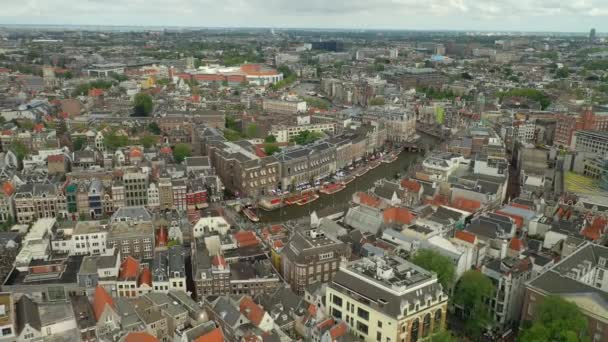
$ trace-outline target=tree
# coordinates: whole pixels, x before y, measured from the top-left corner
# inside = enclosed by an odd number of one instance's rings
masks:
[[[574,303],[569,302],[558,296],[548,296],[543,299],[534,312],[534,319],[530,327],[522,331],[519,341],[528,342],[553,341],[563,342],[572,341],[589,341],[587,336],[588,322],[579,309]]]
[[[376,98],[371,99],[369,103],[372,106],[380,106],[385,104],[385,102],[384,98],[378,97],[374,97]]]
[[[180,163],[186,159],[184,158],[191,156],[191,146],[188,144],[182,143],[178,143],[173,149],[173,155],[175,162]]]
[[[273,134],[269,135],[265,138],[264,142],[268,144],[269,143],[276,143],[276,138]]]
[[[470,335],[476,338],[480,336],[491,321],[489,309],[487,302],[487,298],[491,297],[494,292],[494,286],[488,277],[477,271],[473,270],[464,273],[457,284],[454,293],[454,304],[463,308],[466,319],[465,326],[465,331]]]
[[[308,130],[307,130],[300,132],[293,140],[296,144],[300,145],[304,145],[309,144],[319,139],[323,136],[323,134],[318,132],[312,132]]]
[[[73,142],[73,149],[74,151],[78,151],[82,149],[85,145],[86,144],[86,140],[82,137],[78,136],[80,137],[76,137]]]
[[[438,280],[442,285],[445,290],[449,289],[451,287],[455,277],[455,269],[453,264],[450,259],[442,255],[435,251],[427,249],[420,249],[414,256],[411,261],[415,264],[427,270],[435,272],[437,274]]]
[[[29,148],[24,144],[20,141],[16,140],[14,140],[11,145],[11,149],[15,152],[15,154],[19,161],[22,161],[29,153]]]
[[[140,141],[142,145],[146,148],[150,148],[151,147],[157,142],[157,138],[155,136],[151,135],[145,135],[141,137]]]
[[[248,125],[246,129],[246,136],[250,138],[254,138],[257,137],[258,133],[258,128],[257,124],[253,123],[252,123]]]
[[[272,155],[272,154],[280,152],[280,147],[275,144],[265,144],[264,147],[264,151],[266,155]]]
[[[143,93],[139,93],[135,95],[134,102],[134,115],[139,117],[148,116],[152,112],[153,108],[153,103],[152,98],[150,95]]]
[[[106,134],[104,136],[104,141],[103,139],[104,144],[107,148],[111,150],[115,150],[119,148],[127,146],[129,144],[129,140],[127,136],[123,135],[117,135],[115,131],[113,131]]]
[[[442,330],[430,336],[430,341],[433,342],[455,342],[458,340],[457,339],[450,331],[446,330]]]
[[[560,79],[567,78],[569,74],[569,70],[566,68],[565,67],[557,69],[555,74],[556,78],[562,78]]]
[[[150,122],[152,123],[148,124],[147,128],[149,132],[156,135],[160,135],[162,133],[160,128],[158,124],[155,122]]]
[[[542,109],[546,109],[550,105],[551,101],[548,95],[547,95],[542,91],[537,89],[527,88],[516,88],[503,93],[498,94],[501,101],[506,97],[524,97],[534,101],[538,101],[540,104]]]

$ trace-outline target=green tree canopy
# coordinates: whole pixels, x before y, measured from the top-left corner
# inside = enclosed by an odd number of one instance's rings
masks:
[[[14,140],[11,144],[11,148],[15,153],[19,161],[21,161],[30,153],[29,149],[25,144],[20,141],[16,140]]]
[[[372,106],[380,106],[385,104],[385,102],[384,98],[378,97],[374,97],[376,98],[371,99],[369,103]]]
[[[464,308],[466,317],[465,329],[468,334],[476,338],[480,336],[491,321],[489,308],[486,300],[494,294],[494,286],[488,277],[477,271],[472,270],[464,273],[458,282],[455,289],[453,301],[457,305]]]
[[[151,135],[145,135],[141,137],[140,142],[145,148],[149,148],[153,146],[157,142],[157,138],[155,136]]]
[[[86,140],[82,137],[78,136],[80,137],[76,137],[73,142],[73,147],[74,151],[78,151],[82,149],[85,145],[86,144]]]
[[[272,154],[280,152],[281,149],[276,144],[268,143],[264,145],[264,151],[266,155],[272,155]]]
[[[437,274],[438,280],[446,291],[451,287],[455,277],[455,269],[453,264],[450,259],[442,255],[435,251],[427,249],[421,249],[415,254],[411,260],[413,263],[427,270],[435,272]]]
[[[173,155],[175,162],[180,163],[186,159],[184,158],[191,156],[192,150],[191,151],[191,146],[189,144],[179,143],[173,148]]]
[[[246,129],[246,136],[250,138],[254,138],[258,136],[258,125],[254,123],[252,123],[248,125]]]
[[[550,105],[551,101],[548,95],[547,95],[542,91],[537,89],[527,88],[515,88],[517,89],[512,89],[506,92],[499,94],[501,101],[506,97],[522,97],[527,98],[534,101],[538,101],[540,104],[542,109],[546,109]]]
[[[160,135],[162,133],[160,128],[158,124],[156,122],[152,122],[148,124],[147,128],[149,132],[156,135]]]
[[[276,143],[276,137],[273,135],[268,135],[267,137],[266,135],[264,142],[267,143]]]
[[[579,309],[574,303],[569,302],[562,298],[557,296],[548,296],[543,299],[534,312],[534,319],[530,327],[522,331],[519,341],[526,342],[531,342],[554,341],[559,342],[582,341],[590,341],[587,336],[588,322]]]
[[[134,106],[134,115],[142,117],[143,116],[148,116],[152,112],[153,108],[153,101],[151,96],[145,93],[139,93],[135,95],[133,104]]]
[[[323,137],[323,134],[318,132],[312,132],[308,130],[307,130],[300,132],[293,140],[296,144],[300,145],[304,145],[309,144]]]
[[[107,148],[111,150],[115,150],[119,148],[127,146],[129,144],[129,140],[127,136],[123,135],[119,135],[114,131],[107,133],[104,136],[104,144]]]
[[[431,335],[429,340],[432,342],[457,342],[458,340],[450,331],[446,330],[441,330],[441,331],[435,334]]]

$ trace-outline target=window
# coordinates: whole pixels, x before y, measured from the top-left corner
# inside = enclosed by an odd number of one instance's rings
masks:
[[[377,332],[376,339],[376,341],[380,341],[382,340],[382,336],[381,332]]]
[[[337,308],[332,308],[332,316],[335,318],[342,319],[342,315],[341,311],[336,309]]]
[[[369,312],[361,308],[357,308],[357,313],[359,317],[364,319],[365,320],[369,320]]]
[[[342,298],[334,295],[333,298],[333,303],[336,305],[341,307],[342,305]]]
[[[12,328],[8,327],[10,328],[6,328],[2,329],[2,336],[6,336],[12,334]]]
[[[357,322],[357,326],[356,328],[358,331],[367,335],[368,333],[368,327],[367,325],[362,323],[358,321]]]
[[[383,322],[379,321],[376,323],[378,324],[378,328],[382,328],[382,323]]]

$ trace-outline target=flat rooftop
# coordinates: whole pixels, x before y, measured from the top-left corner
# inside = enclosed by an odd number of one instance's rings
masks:
[[[364,258],[351,263],[346,266],[346,270],[364,277],[370,283],[396,291],[403,291],[413,286],[424,282],[433,278],[431,273],[399,257],[376,257],[372,258]]]

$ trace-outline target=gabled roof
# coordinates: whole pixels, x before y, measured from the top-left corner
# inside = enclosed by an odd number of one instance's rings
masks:
[[[260,325],[265,314],[265,311],[253,301],[250,297],[246,296],[241,301],[239,305],[239,311],[246,317],[256,326]]]
[[[509,248],[512,250],[517,251],[522,251],[525,249],[525,245],[523,241],[523,240],[520,239],[515,237],[513,238],[512,238],[509,244]]]
[[[151,287],[152,285],[152,274],[149,268],[147,267],[145,267],[142,271],[139,277],[139,282],[138,280],[139,285],[146,284]]]
[[[114,306],[113,299],[102,286],[98,285],[95,290],[93,301],[93,308],[96,320],[99,320],[105,309],[106,304],[112,307]]]
[[[218,327],[203,335],[202,335],[195,340],[193,341],[196,342],[223,342],[224,340],[223,332],[222,332],[221,328]]]
[[[382,200],[381,199],[377,197],[364,192],[358,192],[357,195],[359,199],[360,204],[375,208],[381,207],[380,206],[382,202]]]
[[[330,335],[332,339],[333,340],[334,340],[346,334],[347,330],[347,326],[345,322],[343,321],[342,321],[330,329]]]
[[[477,238],[476,235],[467,231],[461,230],[455,232],[455,238],[469,243],[474,244]]]
[[[383,213],[384,224],[396,223],[405,224],[409,224],[413,221],[415,217],[409,210],[405,208],[400,208],[395,207],[391,208],[386,208]]]
[[[17,332],[21,334],[21,332],[27,323],[33,328],[41,332],[41,323],[40,314],[38,309],[38,305],[30,299],[27,295],[23,295],[19,300],[16,305],[17,328]]]
[[[140,265],[139,261],[138,261],[131,256],[128,256],[122,263],[120,268],[119,277],[120,280],[130,280],[137,279],[139,274],[139,269]]]
[[[421,184],[414,180],[408,179],[403,179],[401,182],[401,186],[405,189],[411,192],[418,193],[422,187]]]
[[[156,342],[160,341],[157,338],[150,334],[146,332],[131,332],[126,335],[123,341],[126,342]]]

